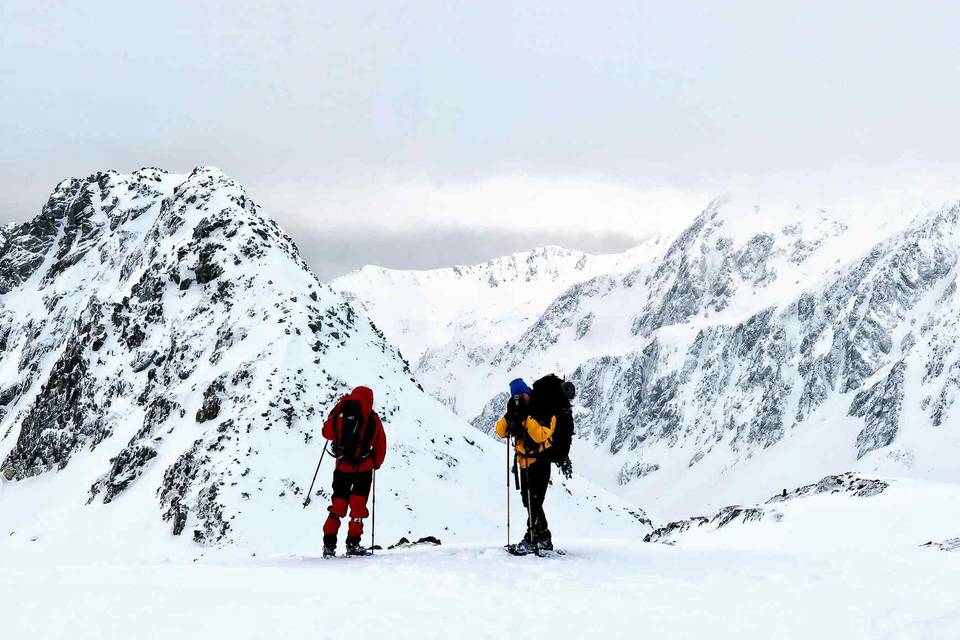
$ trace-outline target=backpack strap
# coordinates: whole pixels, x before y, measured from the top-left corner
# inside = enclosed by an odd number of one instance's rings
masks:
[[[358,458],[358,462],[372,456],[373,453],[372,446],[376,430],[376,423],[374,419],[375,412],[371,409],[370,415],[367,416],[361,428],[362,434],[360,444],[360,455]]]

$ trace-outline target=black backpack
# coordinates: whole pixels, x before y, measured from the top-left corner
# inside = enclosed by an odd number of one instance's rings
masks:
[[[369,425],[369,420],[365,421],[360,403],[355,400],[346,400],[341,405],[338,417],[338,427],[336,445],[337,459],[353,465],[357,465],[372,454],[372,442],[375,429]]]
[[[544,452],[554,462],[558,464],[566,459],[569,455],[574,433],[574,425],[572,415],[571,401],[575,396],[575,387],[571,382],[565,381],[553,374],[549,374],[533,383],[530,405],[530,415],[542,424],[548,425],[552,417],[556,417],[556,425],[552,440],[552,446]]]

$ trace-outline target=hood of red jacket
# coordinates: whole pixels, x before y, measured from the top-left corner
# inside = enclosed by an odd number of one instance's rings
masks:
[[[369,416],[373,408],[374,397],[372,389],[365,386],[358,386],[346,397],[349,399],[359,401],[364,416]]]

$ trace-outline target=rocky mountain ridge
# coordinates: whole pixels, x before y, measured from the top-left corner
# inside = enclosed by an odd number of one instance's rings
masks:
[[[87,539],[93,549],[111,531],[128,531],[139,540],[172,534],[189,538],[206,548],[234,545],[288,550],[318,548],[330,468],[319,477],[313,509],[300,506],[322,448],[317,438],[320,424],[339,395],[362,383],[375,388],[377,408],[388,428],[390,462],[381,471],[380,529],[384,539],[431,535],[443,538],[494,535],[503,520],[501,491],[463,501],[464,489],[502,474],[502,450],[423,393],[402,357],[375,325],[311,273],[290,238],[248,198],[241,186],[215,168],[199,168],[185,176],[148,168],[129,174],[107,172],[60,183],[38,217],[9,228],[0,253],[0,507],[13,533],[34,530],[37,538]],[[557,518],[581,519],[579,514],[594,514],[585,525],[632,531],[646,526],[635,510],[576,478],[558,495]]]
[[[956,413],[957,318],[956,271],[960,242],[956,232],[958,205],[884,220],[813,212],[759,212],[720,199],[706,208],[685,231],[619,263],[617,270],[575,282],[551,301],[523,331],[473,363],[474,379],[491,397],[472,423],[487,432],[504,406],[504,382],[518,375],[533,378],[552,370],[568,376],[578,385],[576,454],[580,469],[599,482],[668,515],[758,499],[771,487],[804,484],[819,476],[851,470],[960,480],[945,451],[959,451],[960,440],[942,426],[960,418]],[[450,360],[432,364],[435,369],[459,366]],[[438,394],[425,376],[425,389]]]

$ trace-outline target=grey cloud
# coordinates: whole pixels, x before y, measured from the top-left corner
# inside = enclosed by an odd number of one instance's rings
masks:
[[[456,229],[410,232],[353,231],[323,231],[306,228],[287,229],[308,263],[321,279],[329,280],[369,264],[400,269],[425,269],[482,262],[500,256],[544,246],[553,245],[595,253],[609,253],[623,251],[638,244],[638,239],[616,234],[588,234],[557,232],[534,233],[505,230],[481,230]]]

